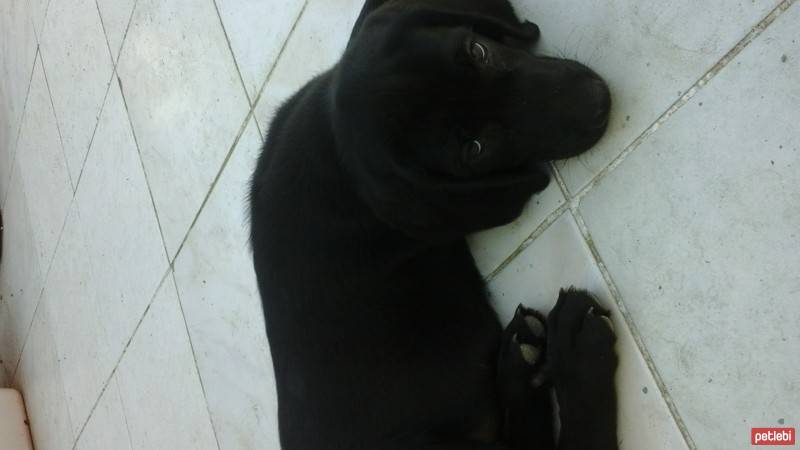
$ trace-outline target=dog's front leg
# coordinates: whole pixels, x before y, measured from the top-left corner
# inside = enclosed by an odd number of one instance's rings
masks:
[[[586,292],[572,290],[560,292],[558,301],[548,318],[547,358],[548,373],[554,382],[558,402],[561,427],[558,450],[614,450],[618,449],[617,434],[617,404],[614,379],[618,360],[614,348],[616,338],[607,312]]]
[[[498,391],[500,395],[502,430],[502,439],[514,449],[527,450],[553,450],[555,446],[551,392],[552,388],[545,374],[546,350],[546,319],[539,313],[520,305],[511,322],[506,328],[503,334],[498,363]]]

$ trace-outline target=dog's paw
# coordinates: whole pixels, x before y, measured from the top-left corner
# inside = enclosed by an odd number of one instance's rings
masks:
[[[521,386],[537,388],[546,382],[545,372],[547,327],[545,317],[537,311],[520,305],[517,309],[512,320],[504,331],[499,363],[501,376],[505,378],[507,382]]]
[[[609,311],[605,309],[590,295],[584,291],[571,289],[561,291],[556,305],[548,316],[548,373],[558,386],[559,384],[593,380],[600,381],[605,377],[613,377],[617,364],[617,356],[614,349],[616,338]]]

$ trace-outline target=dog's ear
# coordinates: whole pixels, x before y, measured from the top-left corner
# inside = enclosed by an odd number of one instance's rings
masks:
[[[533,44],[540,38],[540,30],[537,25],[529,21],[510,20],[493,15],[459,11],[453,11],[442,9],[420,9],[406,15],[402,20],[405,26],[411,25],[437,27],[446,26],[456,27],[461,26],[471,26],[476,32],[493,38],[500,41],[510,38]]]
[[[540,38],[540,30],[537,25],[529,21],[520,21],[513,17],[513,11],[509,16],[498,14],[493,14],[488,11],[475,11],[468,9],[460,11],[423,6],[425,7],[408,8],[399,20],[398,29],[403,30],[408,30],[413,26],[428,26],[432,27],[443,26],[470,26],[478,33],[491,37],[501,42],[510,41],[527,45],[535,43]],[[367,0],[355,23],[349,40],[352,41],[361,30],[368,16],[390,0]]]
[[[366,0],[365,4],[360,13],[354,25],[350,38],[351,42],[354,37],[355,37],[362,27],[368,15],[373,12],[389,0]]]

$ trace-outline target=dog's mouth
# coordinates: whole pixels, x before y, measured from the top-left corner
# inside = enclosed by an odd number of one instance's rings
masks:
[[[475,173],[466,175],[462,174],[454,174],[449,172],[433,169],[427,169],[425,172],[426,177],[436,181],[437,185],[445,189],[464,187],[472,187],[479,186],[491,189],[492,188],[525,184],[540,178],[542,173],[547,173],[547,169],[545,163],[531,162],[523,165],[502,169],[484,173]]]

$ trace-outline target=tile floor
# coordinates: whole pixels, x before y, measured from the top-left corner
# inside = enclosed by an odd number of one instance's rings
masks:
[[[0,197],[5,221],[4,256],[0,274],[0,382],[24,391],[37,450],[144,449],[277,449],[276,404],[270,358],[248,253],[244,192],[263,134],[277,105],[310,77],[336,62],[363,0],[3,0],[0,5]],[[749,449],[749,429],[755,426],[797,426],[800,421],[800,302],[800,134],[800,7],[789,0],[641,2],[634,0],[600,2],[516,0],[520,13],[542,25],[544,50],[576,57],[597,69],[612,85],[615,107],[609,133],[593,152],[553,166],[556,182],[531,201],[520,221],[470,238],[480,269],[487,277],[499,315],[506,320],[519,302],[548,309],[562,285],[590,287],[612,310],[619,331],[622,449]]]

